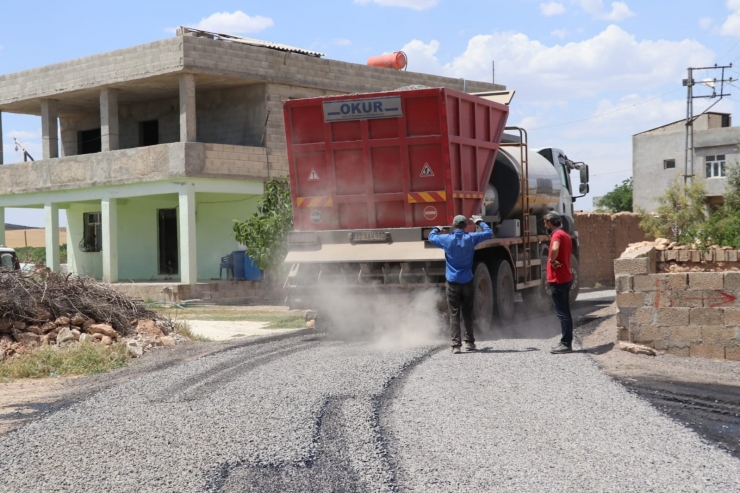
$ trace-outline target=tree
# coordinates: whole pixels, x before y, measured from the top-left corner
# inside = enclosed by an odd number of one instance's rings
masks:
[[[622,184],[615,186],[614,190],[604,195],[598,204],[598,212],[605,212],[615,213],[620,212],[632,212],[633,208],[633,178],[628,179],[623,181]]]
[[[704,248],[714,245],[740,248],[740,163],[736,162],[728,166],[726,187],[724,195],[724,204],[712,213],[699,235],[700,242]]]
[[[293,228],[293,213],[289,182],[285,179],[278,179],[272,178],[265,183],[265,192],[263,197],[259,200],[256,213],[244,221],[236,220],[233,229],[233,237],[241,244],[246,245],[248,256],[253,259],[259,268],[267,271],[280,269],[287,253],[287,235]]]
[[[677,176],[673,183],[658,200],[659,206],[653,215],[642,209],[637,210],[641,216],[640,226],[647,234],[657,238],[662,236],[678,243],[687,244],[694,242],[699,231],[706,218],[706,208],[705,203],[706,189],[703,182],[695,180],[688,184],[684,184]]]

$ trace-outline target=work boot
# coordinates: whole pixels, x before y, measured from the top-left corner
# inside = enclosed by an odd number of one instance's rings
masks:
[[[560,343],[559,345],[551,349],[550,352],[553,354],[563,354],[570,353],[574,350],[572,350],[572,346],[564,344],[565,343]]]
[[[453,346],[451,349],[453,354],[460,354],[461,352],[461,350],[459,346]]]
[[[471,342],[467,342],[466,341],[465,346],[466,351],[476,351],[477,349],[475,343]]]

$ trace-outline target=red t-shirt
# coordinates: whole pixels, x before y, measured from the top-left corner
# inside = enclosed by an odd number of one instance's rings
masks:
[[[572,250],[572,241],[570,236],[563,229],[558,229],[551,235],[551,246],[554,241],[559,241],[560,245],[557,260],[563,265],[556,270],[548,260],[547,269],[547,282],[552,283],[561,284],[569,282],[573,279],[570,268],[570,261]]]

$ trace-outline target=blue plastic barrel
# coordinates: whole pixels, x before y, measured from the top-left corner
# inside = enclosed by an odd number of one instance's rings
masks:
[[[237,251],[232,252],[231,257],[232,255],[234,270],[234,279],[244,279],[245,267],[245,252],[237,250]]]
[[[260,268],[256,266],[255,261],[245,254],[244,269],[244,276],[246,280],[250,280],[255,281],[262,279],[262,272]]]

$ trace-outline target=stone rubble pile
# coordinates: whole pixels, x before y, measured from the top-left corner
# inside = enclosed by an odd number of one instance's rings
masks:
[[[36,347],[52,345],[62,346],[88,342],[110,347],[115,342],[125,343],[129,356],[138,358],[146,350],[160,346],[172,346],[177,342],[172,321],[161,317],[142,302],[119,292],[109,284],[84,276],[62,275],[40,269],[31,273],[0,271],[0,361],[6,357],[30,351]]]
[[[686,250],[704,250],[699,244],[691,245],[681,245],[675,241],[671,241],[665,238],[658,238],[653,241],[646,241],[630,244],[625,252],[630,252],[642,247],[649,246],[653,247],[658,251],[668,251],[675,250],[679,251]],[[725,251],[734,250],[734,248],[727,246],[722,247],[717,245],[709,245],[708,250],[721,250]]]
[[[116,342],[125,343],[128,355],[134,358],[142,356],[143,352],[155,347],[173,346],[184,339],[170,332],[171,325],[161,320],[132,320],[131,325],[132,331],[125,337],[107,323],[99,323],[80,314],[58,317],[52,320],[51,315],[47,312],[39,314],[38,318],[46,322],[28,324],[22,321],[15,321],[6,317],[0,318],[0,360],[13,355],[26,353],[37,347],[56,345],[62,347],[85,342],[110,346]]]

